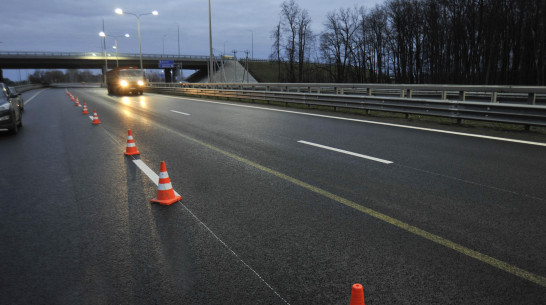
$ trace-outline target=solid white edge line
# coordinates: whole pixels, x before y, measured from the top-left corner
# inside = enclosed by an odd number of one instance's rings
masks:
[[[138,159],[134,159],[136,160],[132,160],[150,179],[156,186],[158,186],[159,180],[159,176],[145,164],[142,160]],[[174,192],[176,196],[180,196],[175,190]]]
[[[394,162],[386,160],[369,156],[352,152],[323,145],[305,141],[301,140],[297,142],[300,143],[325,149],[345,154],[357,157],[374,161],[386,164],[391,164]]]
[[[50,88],[46,88],[44,89],[43,89],[37,92],[31,97],[25,101],[24,102],[25,107],[29,102],[30,102],[37,96],[44,91],[49,89]]]
[[[500,141],[531,145],[546,147],[546,143],[521,140],[474,134],[427,128],[380,122],[356,119],[346,118],[333,116],[308,113],[278,109],[273,109],[269,108],[245,105],[242,105],[204,100],[189,98],[176,97],[172,96],[172,98],[189,100],[201,102],[225,105],[240,107],[257,109],[280,112],[304,115],[318,117],[349,121],[385,126],[402,128],[448,134],[455,135],[478,138]],[[159,93],[154,95],[160,95]]]
[[[190,116],[190,114],[186,113],[173,110],[169,110],[172,112],[184,115]]]

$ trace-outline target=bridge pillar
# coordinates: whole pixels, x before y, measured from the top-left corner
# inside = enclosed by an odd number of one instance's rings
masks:
[[[180,81],[182,80],[180,76],[181,76],[180,73],[181,69],[177,66],[176,65],[174,69],[173,67],[173,81],[171,82],[175,82]]]
[[[165,81],[167,83],[171,83],[172,81],[172,70],[174,69],[170,68],[166,68],[164,69]]]

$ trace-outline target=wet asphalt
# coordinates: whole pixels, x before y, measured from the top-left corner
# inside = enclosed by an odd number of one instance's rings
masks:
[[[546,147],[321,117],[325,115],[451,130],[546,143],[543,134],[486,130],[402,121],[224,101],[213,103],[183,98],[150,94],[128,97],[108,96],[103,88],[74,88],[69,90],[98,114],[102,124],[95,126],[67,97],[63,88],[40,91],[25,107],[24,126],[16,137],[0,131],[0,286],[0,304],[349,304],[351,284],[363,283],[367,304],[546,304],[546,287],[539,282],[546,276],[546,181]],[[158,188],[131,160],[140,159],[158,174],[160,161],[165,161],[174,189],[182,195],[182,200],[168,207],[150,203]],[[343,203],[353,203],[448,240],[447,246],[415,234]],[[454,252],[452,245],[459,245],[529,273],[519,276],[472,257],[468,251]],[[385,164],[303,144],[297,141],[305,141],[393,161]],[[128,128],[132,130],[140,156],[124,156]],[[24,93],[26,101],[40,90]],[[538,276],[538,280],[529,280],[529,274]]]

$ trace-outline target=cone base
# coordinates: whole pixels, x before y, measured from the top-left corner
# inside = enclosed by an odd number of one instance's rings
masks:
[[[87,112],[82,112],[82,114],[90,114]]]
[[[92,124],[95,125],[101,124],[101,122],[99,121],[93,121]]]
[[[123,154],[128,155],[138,155],[141,153],[138,151],[134,151],[136,152],[126,152]]]
[[[176,196],[173,198],[164,200],[160,200],[156,198],[151,199],[150,203],[158,203],[162,205],[170,205],[182,199],[182,197],[180,196]]]

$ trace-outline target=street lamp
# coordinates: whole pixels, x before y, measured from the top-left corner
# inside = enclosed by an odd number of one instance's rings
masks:
[[[103,32],[101,32],[100,31],[99,36],[106,38],[104,37],[109,37],[114,38],[114,40],[115,44],[113,48],[116,50],[116,67],[119,67],[118,60],[118,53],[117,38],[124,37],[128,38],[131,36],[127,33],[123,35],[108,35]]]
[[[106,79],[106,73],[108,70],[107,61],[106,44],[106,35],[102,30],[99,34],[99,36],[103,37],[103,46],[105,62],[105,68],[103,73],[104,77],[104,84],[105,86],[107,82]],[[103,24],[103,30],[104,28],[104,22]]]
[[[162,52],[163,57],[165,54],[164,47],[165,37],[168,35],[164,34],[166,35],[163,35],[162,40],[162,45],[163,49],[162,47],[163,53]]]
[[[252,60],[254,58],[253,51],[253,30],[249,30],[247,31],[251,31],[251,56]]]
[[[115,12],[120,15],[127,14],[135,16],[137,19],[138,34],[139,42],[139,47],[140,67],[141,71],[143,68],[142,55],[141,40],[140,21],[140,17],[146,15],[152,15],[157,16],[159,11],[155,10],[149,13],[145,13],[137,14],[129,12],[124,12],[121,8],[117,8],[116,10],[115,8]]]
[[[212,35],[211,16],[211,2],[210,0],[208,1],[209,15],[209,47],[210,51],[209,56],[209,82],[211,82],[212,84],[213,68],[213,58],[212,39]]]

